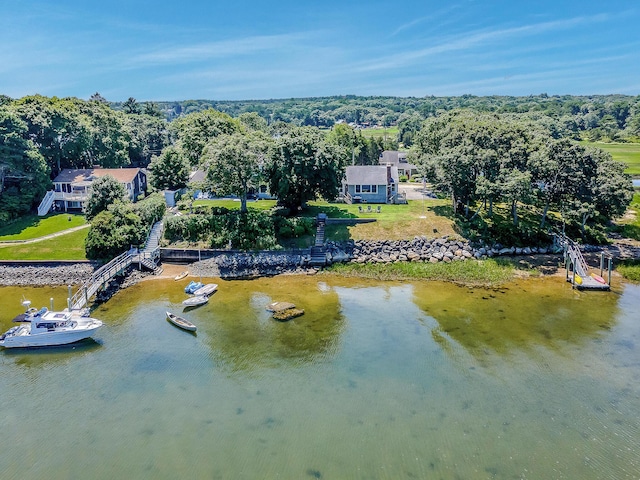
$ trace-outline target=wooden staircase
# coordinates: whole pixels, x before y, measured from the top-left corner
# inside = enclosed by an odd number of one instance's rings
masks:
[[[310,258],[310,265],[315,266],[325,266],[327,262],[325,242],[325,228],[327,220],[326,214],[320,213],[317,218],[317,227],[315,240],[315,244],[311,247]]]

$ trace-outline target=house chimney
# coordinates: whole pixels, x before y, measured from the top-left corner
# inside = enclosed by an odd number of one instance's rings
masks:
[[[386,164],[387,174],[387,184],[390,184],[391,182],[392,177],[391,172],[391,164],[389,163]]]

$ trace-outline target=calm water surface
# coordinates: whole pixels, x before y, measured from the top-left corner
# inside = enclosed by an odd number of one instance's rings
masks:
[[[475,289],[435,283],[380,283],[319,277],[282,277],[241,282],[224,282],[208,304],[183,314],[199,326],[197,336],[180,330],[165,321],[165,310],[181,313],[184,281],[151,280],[121,292],[93,313],[106,323],[93,340],[70,347],[0,352],[0,406],[2,413],[0,468],[2,479],[176,479],[267,479],[529,478],[610,479],[640,478],[640,286],[624,285],[610,293],[573,291],[562,279],[528,280],[497,290]],[[0,287],[0,328],[7,330],[24,294],[35,306],[48,305],[50,296],[62,308],[67,289],[21,289]],[[307,314],[287,323],[275,322],[263,307],[273,301],[293,301]]]

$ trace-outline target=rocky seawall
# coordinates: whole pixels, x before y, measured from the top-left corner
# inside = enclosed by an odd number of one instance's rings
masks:
[[[328,260],[331,262],[348,261],[356,263],[387,263],[408,261],[432,263],[462,261],[468,259],[482,259],[499,256],[530,255],[538,254],[561,253],[562,247],[527,247],[521,248],[496,246],[475,248],[465,241],[444,237],[432,239],[422,236],[410,240],[388,241],[353,241],[340,243],[327,242]]]
[[[313,273],[318,270],[307,266],[308,257],[300,253],[275,252],[230,252],[191,264],[190,271],[192,275],[206,277],[218,277],[227,279],[242,278],[254,278],[264,276],[271,276],[283,274],[306,274]]]
[[[326,264],[342,262],[367,263],[420,262],[451,262],[505,256],[553,255],[561,258],[562,248],[557,246],[516,248],[497,245],[490,247],[473,247],[469,242],[445,237],[432,239],[422,236],[410,240],[388,241],[368,241],[326,242]],[[315,274],[320,267],[310,265],[310,255],[300,252],[273,251],[251,252],[230,252],[190,264],[189,269],[192,275],[206,277],[218,277],[228,279],[238,279],[285,274]],[[11,286],[79,285],[88,280],[96,267],[89,263],[76,263],[60,265],[43,265],[34,261],[34,265],[16,264],[0,264],[0,286]],[[592,264],[602,252],[616,260],[622,259],[640,258],[640,246],[620,243],[604,247],[584,246],[583,251]],[[112,281],[109,294],[133,284],[154,273],[130,268],[126,275]]]
[[[5,286],[38,286],[61,285],[78,285],[83,283],[90,277],[93,272],[95,267],[89,263],[73,263],[62,265],[41,265],[37,264],[29,265],[20,264],[12,265],[0,265],[0,285]]]

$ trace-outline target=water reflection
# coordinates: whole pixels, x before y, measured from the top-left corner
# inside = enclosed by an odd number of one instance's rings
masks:
[[[343,320],[338,297],[333,290],[325,288],[315,280],[303,277],[293,281],[274,281],[256,280],[234,285],[231,289],[225,289],[225,284],[221,285],[219,295],[216,299],[211,321],[208,325],[209,343],[217,361],[232,370],[250,370],[290,366],[317,361],[334,353],[343,329]],[[286,322],[275,321],[265,307],[275,301],[288,301],[305,310],[305,315]]]
[[[173,281],[147,281],[122,291],[94,312],[104,323],[93,347],[72,351],[0,352],[0,402],[3,406],[4,443],[0,453],[0,470],[6,479],[127,478],[135,479],[206,478],[635,478],[640,468],[637,452],[640,448],[640,325],[637,320],[640,287],[611,294],[574,292],[562,279],[520,282],[500,290],[469,289],[436,283],[375,282],[324,277],[279,277],[246,282],[215,281],[221,286],[208,304],[183,315],[198,325],[197,337],[175,328],[165,320],[165,310],[182,312],[183,285]],[[264,307],[274,301],[291,301],[307,311],[304,316],[286,323],[274,322]],[[42,450],[42,444],[71,445],[70,449]]]
[[[229,370],[256,371],[313,362],[334,352],[343,328],[343,320],[338,295],[324,283],[312,277],[291,277],[230,282],[217,279],[202,279],[220,284],[218,290],[205,305],[185,312],[180,303],[185,297],[180,284],[166,282],[146,281],[121,292],[100,313],[107,318],[124,319],[129,316],[138,317],[141,309],[146,310],[146,316],[157,316],[163,318],[166,310],[177,312],[198,326],[198,338],[208,345],[215,363]],[[275,321],[265,307],[274,301],[288,301],[305,310],[305,315],[286,322]],[[157,299],[144,306],[144,298]]]
[[[445,349],[450,349],[448,343],[453,342],[461,346],[476,358],[486,359],[488,352],[505,356],[527,352],[531,355],[540,347],[562,354],[570,345],[574,347],[594,340],[599,334],[610,330],[615,323],[620,295],[615,292],[581,292],[570,288],[563,278],[551,278],[543,280],[520,280],[502,288],[490,289],[461,287],[450,285],[419,283],[415,285],[413,302],[423,311],[437,322],[438,327],[432,331],[433,338]]]

